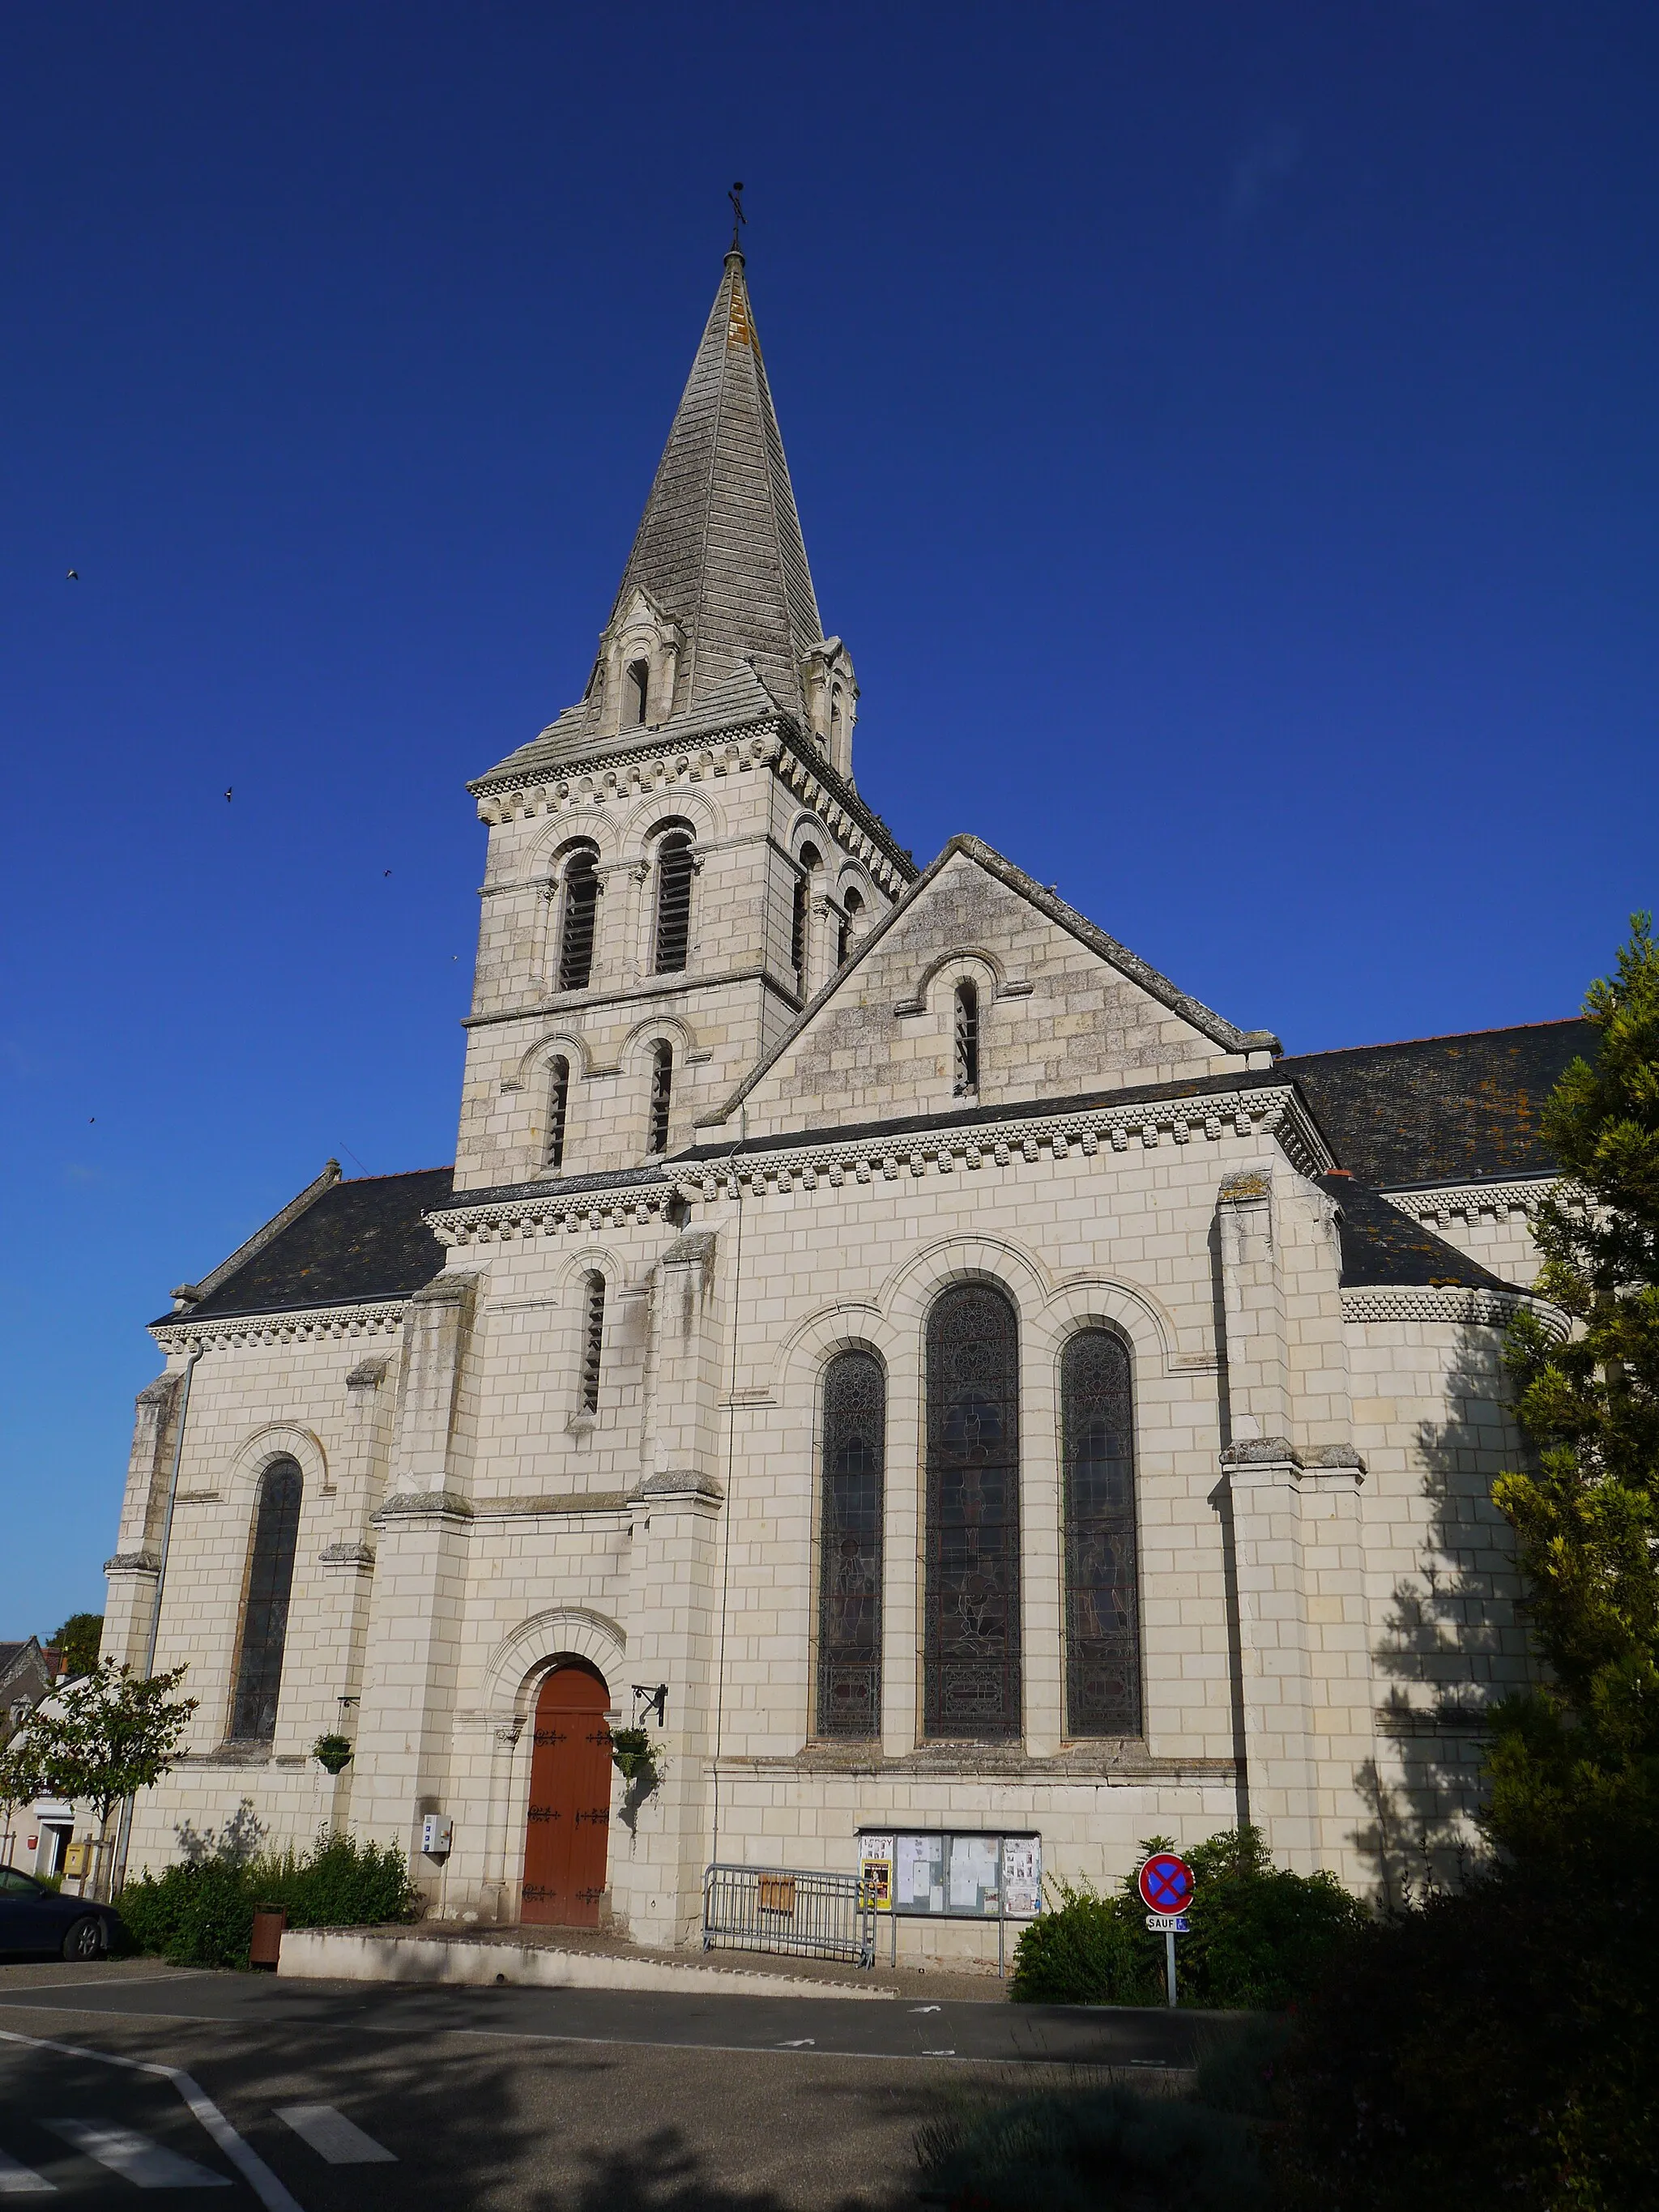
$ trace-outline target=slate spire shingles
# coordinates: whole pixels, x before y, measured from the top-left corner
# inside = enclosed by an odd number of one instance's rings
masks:
[[[750,658],[771,691],[797,716],[802,714],[799,672],[803,658],[823,632],[784,451],[755,326],[740,251],[726,254],[721,281],[653,481],[613,611],[613,620],[637,584],[690,632],[674,706],[677,714],[697,704],[742,661]]]

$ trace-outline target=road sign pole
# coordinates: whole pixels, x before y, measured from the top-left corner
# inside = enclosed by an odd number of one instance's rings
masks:
[[[1176,1936],[1173,1929],[1165,1933],[1167,1999],[1169,2006],[1174,2008],[1176,2004]]]

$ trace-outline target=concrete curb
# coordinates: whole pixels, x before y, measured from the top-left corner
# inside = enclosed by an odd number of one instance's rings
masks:
[[[648,1958],[631,1958],[544,1947],[319,1929],[287,1930],[283,1936],[277,1972],[280,1978],[403,1983],[526,1986],[891,2001],[896,1993],[890,1989]]]

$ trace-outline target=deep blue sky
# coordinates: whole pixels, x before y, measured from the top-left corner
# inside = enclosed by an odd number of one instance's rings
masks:
[[[0,20],[0,709],[6,754],[3,1245],[6,1482],[0,1636],[101,1605],[135,1392],[160,1364],[142,1324],[337,1154],[351,1174],[449,1160],[483,841],[463,785],[578,696],[720,269],[730,179],[748,182],[750,276],[826,623],[847,637],[863,685],[860,785],[922,859],[959,828],[979,831],[1218,1010],[1304,1050],[1569,1014],[1654,884],[1659,11],[1524,0],[798,7],[254,5],[11,7]]]

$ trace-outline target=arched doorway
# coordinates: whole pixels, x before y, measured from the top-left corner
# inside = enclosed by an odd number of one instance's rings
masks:
[[[597,1927],[599,1902],[606,1885],[611,1764],[608,1686],[594,1669],[578,1661],[556,1666],[542,1685],[535,1715],[521,1908],[523,1922]]]

